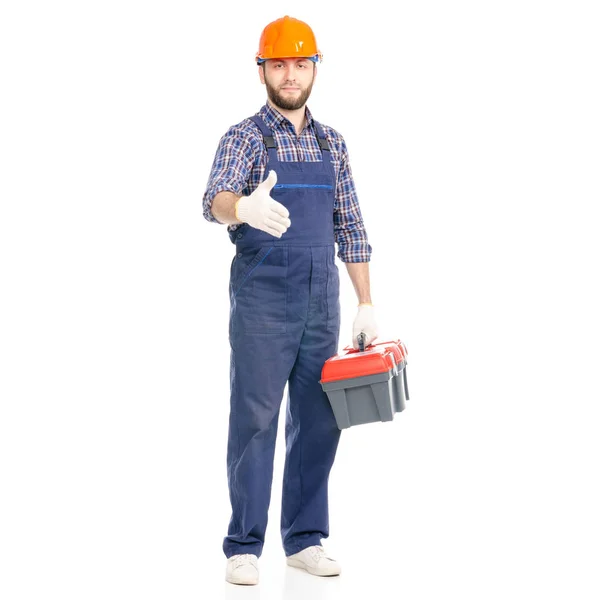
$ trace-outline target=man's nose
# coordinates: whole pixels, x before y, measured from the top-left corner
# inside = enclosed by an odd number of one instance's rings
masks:
[[[286,69],[286,76],[287,80],[291,82],[295,81],[295,77],[296,69],[294,65],[289,65]]]

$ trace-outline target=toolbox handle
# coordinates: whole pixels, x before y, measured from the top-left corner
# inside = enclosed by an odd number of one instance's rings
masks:
[[[360,352],[364,352],[365,348],[366,333],[362,332],[357,336],[358,345],[359,349]]]

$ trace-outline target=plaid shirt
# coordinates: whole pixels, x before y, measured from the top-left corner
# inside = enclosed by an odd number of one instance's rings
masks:
[[[218,192],[227,191],[240,195],[250,195],[264,179],[268,156],[261,132],[252,121],[246,119],[229,129],[221,139],[216,153],[203,199],[203,214],[208,221],[218,223],[211,211],[212,201]],[[330,127],[322,125],[331,150],[331,158],[336,176],[336,187],[334,209],[334,234],[338,247],[338,256],[344,262],[369,262],[372,249],[368,242],[353,181],[346,144],[341,134]],[[273,133],[277,147],[278,160],[284,162],[317,162],[322,160],[312,115],[306,107],[306,126],[298,137],[293,124],[267,103],[258,113]],[[240,225],[228,225],[229,230],[236,230]]]

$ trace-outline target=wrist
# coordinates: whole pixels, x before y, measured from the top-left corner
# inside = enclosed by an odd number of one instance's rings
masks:
[[[234,207],[234,214],[236,219],[241,223],[245,223],[247,216],[246,204],[245,199],[248,197],[242,196],[235,202]]]

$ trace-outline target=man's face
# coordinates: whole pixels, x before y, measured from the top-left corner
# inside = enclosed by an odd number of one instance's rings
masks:
[[[285,58],[283,59],[269,59],[264,64],[264,70],[259,68],[261,82],[266,85],[268,97],[275,106],[285,110],[296,110],[303,107],[309,98],[316,73],[316,66],[311,60],[304,58]]]

